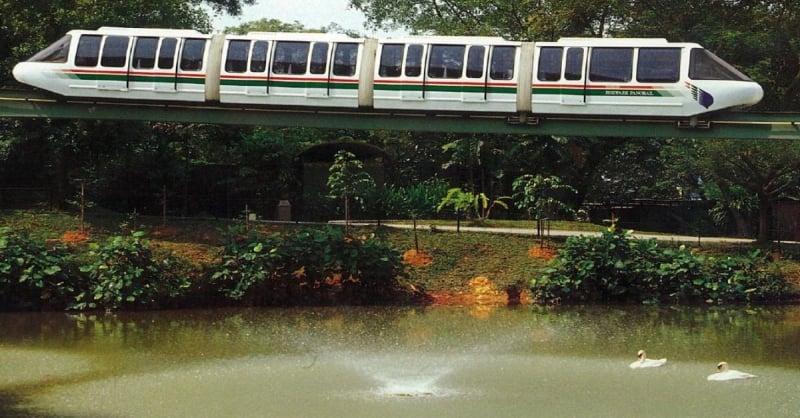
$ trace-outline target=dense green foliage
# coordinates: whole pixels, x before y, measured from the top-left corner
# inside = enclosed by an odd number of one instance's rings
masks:
[[[706,257],[695,254],[683,246],[676,248],[661,245],[656,239],[642,240],[630,239],[631,232],[611,227],[599,237],[570,237],[556,259],[546,268],[541,276],[530,281],[532,295],[541,302],[637,302],[648,303],[671,302],[693,302],[726,303],[776,300],[787,295],[787,284],[776,272],[768,270],[765,258],[758,250],[744,257]]]
[[[152,250],[143,232],[110,236],[102,243],[90,242],[84,245],[66,247],[60,244],[45,245],[37,240],[3,227],[0,231],[0,310],[107,310],[154,309],[185,306],[211,306],[231,304],[294,305],[345,303],[356,304],[377,304],[394,302],[403,296],[397,281],[405,275],[399,254],[392,246],[374,236],[347,238],[340,228],[311,229],[266,235],[252,231],[243,237],[234,230],[219,262],[212,263],[207,269],[187,268],[186,261],[163,249]]]
[[[5,307],[28,309],[45,309],[53,306],[57,307],[65,305],[74,289],[73,284],[74,273],[71,253],[66,248],[59,244],[48,247],[44,243],[32,239],[24,233],[16,233],[5,227],[0,227],[0,308]]]
[[[796,261],[800,247],[783,244],[783,261],[767,260],[753,246],[745,257],[741,247],[716,246],[704,249],[702,257],[687,249],[652,241],[631,240],[624,232],[607,232],[598,237],[569,238],[558,259],[547,265],[548,258],[533,255],[531,236],[488,233],[455,233],[427,227],[419,234],[410,230],[361,227],[353,230],[354,237],[346,238],[341,228],[310,228],[306,226],[250,224],[259,231],[243,232],[247,226],[232,221],[185,220],[164,229],[158,218],[140,219],[140,230],[154,230],[149,239],[140,232],[119,234],[119,216],[91,214],[88,227],[97,240],[65,246],[43,237],[58,235],[75,223],[74,217],[61,213],[3,212],[0,230],[0,310],[145,309],[218,306],[416,303],[427,294],[468,292],[467,283],[477,276],[487,277],[498,291],[521,287],[533,277],[532,294],[540,303],[590,301],[706,303],[734,303],[775,299],[792,296],[784,278],[795,278],[800,270]],[[433,258],[432,264],[406,268],[396,249],[421,249]],[[532,227],[531,222],[504,222],[497,223],[510,228]],[[228,235],[218,231],[233,225]],[[560,242],[548,240],[549,244],[562,247]]]
[[[94,261],[80,267],[80,271],[85,274],[85,288],[75,296],[76,302],[71,309],[92,309],[101,308],[111,310],[124,308],[149,307],[157,307],[160,302],[179,296],[190,284],[187,278],[174,274],[173,265],[177,262],[170,256],[159,258],[155,257],[143,232],[137,231],[128,236],[110,236],[104,245],[91,242],[89,255]]]
[[[289,235],[278,233],[265,236],[254,231],[243,238],[235,238],[225,247],[221,263],[211,277],[217,281],[224,294],[233,299],[244,299],[248,304],[263,305],[351,303],[360,304],[374,304],[393,300],[397,290],[397,279],[403,274],[403,266],[398,252],[374,236],[348,239],[339,228],[305,230]]]
[[[386,216],[391,219],[418,218],[431,218],[435,216],[437,212],[437,206],[447,194],[448,184],[443,180],[434,177],[423,182],[406,186],[389,185],[384,187],[382,195],[379,199],[382,201]]]

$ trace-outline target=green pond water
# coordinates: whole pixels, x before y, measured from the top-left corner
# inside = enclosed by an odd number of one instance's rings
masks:
[[[525,307],[494,307],[236,309],[72,315],[61,313],[0,314],[0,416],[25,417],[627,417],[800,417],[800,306],[715,308],[707,307]],[[715,383],[706,379],[724,359],[734,368],[758,375],[753,379]],[[632,371],[628,366],[641,348],[652,358],[668,357],[666,366]]]

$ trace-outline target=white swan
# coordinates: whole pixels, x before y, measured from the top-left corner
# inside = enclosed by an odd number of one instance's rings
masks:
[[[658,367],[663,366],[668,360],[665,358],[654,360],[656,359],[647,359],[646,354],[644,350],[639,350],[637,354],[637,361],[632,362],[629,367],[633,369]]]
[[[717,372],[708,376],[708,381],[723,381],[752,378],[757,376],[736,370],[730,370],[727,362],[722,362],[718,363],[717,368]]]

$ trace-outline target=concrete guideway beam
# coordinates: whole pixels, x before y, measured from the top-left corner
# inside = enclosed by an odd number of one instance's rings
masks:
[[[58,99],[30,91],[0,90],[0,118],[40,118],[154,121],[238,125],[273,126],[297,126],[321,128],[345,128],[371,130],[387,130],[576,136],[615,137],[672,137],[750,139],[800,139],[800,113],[777,113],[731,112],[714,115],[698,121],[697,126],[711,125],[707,128],[680,127],[677,120],[612,117],[598,118],[558,117],[539,117],[526,123],[509,123],[507,116],[499,115],[472,116],[415,114],[407,112],[373,112],[302,109],[278,109],[161,103],[121,102]],[[682,120],[684,126],[693,125]]]

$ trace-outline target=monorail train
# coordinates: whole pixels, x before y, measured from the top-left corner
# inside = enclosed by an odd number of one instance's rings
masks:
[[[672,43],[662,39],[563,38],[557,42],[517,42],[491,37],[451,37],[431,36],[396,39],[358,39],[336,34],[252,32],[246,35],[206,34],[191,30],[149,29],[102,27],[97,30],[74,30],[12,70],[17,81],[69,98],[206,103],[247,107],[282,107],[469,114],[502,114],[524,118],[528,115],[627,116],[689,118],[700,114],[759,103],[763,95],[762,87],[697,43]]]

